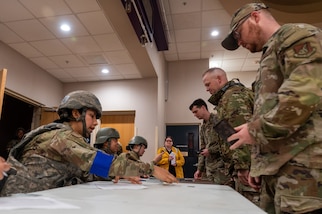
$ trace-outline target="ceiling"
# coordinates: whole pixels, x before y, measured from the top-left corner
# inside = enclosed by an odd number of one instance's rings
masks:
[[[8,45],[64,83],[75,82],[132,79],[155,77],[156,75],[150,58],[147,49],[152,47],[153,43],[147,43],[143,48],[136,35],[120,0],[0,0],[0,40]],[[250,1],[238,0],[160,0],[161,12],[164,23],[164,27],[168,41],[169,50],[163,52],[166,61],[208,59],[212,60],[215,66],[223,67],[227,72],[252,71],[257,69],[260,54],[252,54],[241,48],[235,51],[226,51],[222,48],[220,43],[229,31],[230,16],[238,7]],[[272,12],[280,22],[307,22],[322,27],[321,11],[322,7],[321,1],[313,0],[307,0],[305,4],[297,0],[268,0],[264,2],[272,8]],[[73,26],[69,33],[59,31],[59,25],[63,22],[69,23]],[[218,30],[220,34],[216,37],[209,36],[212,30]],[[110,70],[108,74],[101,73],[101,69],[106,67]],[[303,11],[298,10],[303,7]]]

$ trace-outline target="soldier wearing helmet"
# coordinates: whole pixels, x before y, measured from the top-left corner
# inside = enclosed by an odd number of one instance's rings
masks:
[[[134,136],[129,142],[126,148],[133,157],[134,160],[140,160],[140,158],[144,153],[148,146],[146,139],[140,136]]]
[[[112,165],[111,170],[112,171],[118,171],[113,169],[115,168],[113,167],[118,167],[120,165],[133,164],[137,166],[142,169],[146,169],[150,167],[154,168],[154,173],[149,172],[147,173],[142,174],[139,176],[146,177],[152,175],[157,178],[159,178],[164,175],[170,176],[170,174],[168,171],[157,166],[154,164],[160,161],[162,157],[162,154],[157,155],[154,159],[154,160],[149,163],[141,162],[140,158],[144,153],[148,146],[148,143],[146,139],[140,136],[134,136],[129,142],[126,148],[129,152],[120,154],[116,159],[116,163]],[[128,173],[131,174],[131,169],[129,166],[128,171]],[[171,177],[175,178],[172,174]],[[116,182],[118,179],[117,177]]]
[[[98,123],[97,119],[101,117],[101,105],[97,97],[93,94],[87,91],[80,91],[69,92],[64,98],[59,106],[58,111],[60,119],[52,123],[40,127],[26,134],[22,141],[10,151],[8,161],[16,170],[16,175],[11,174],[0,182],[0,196],[7,196],[16,193],[25,193],[44,190],[86,182],[101,178],[107,178],[109,174],[126,177],[135,183],[140,183],[139,176],[147,173],[154,174],[162,180],[171,182],[176,181],[172,176],[153,169],[154,166],[143,168],[130,162],[123,164],[117,164],[113,167],[111,167],[114,156],[108,154],[89,145],[88,138]]]
[[[107,127],[106,128],[102,128],[97,132],[96,137],[96,141],[94,145],[94,147],[95,147],[102,150],[108,154],[113,155],[114,155],[118,152],[119,148],[119,145],[118,140],[120,137],[119,133],[116,129]]]

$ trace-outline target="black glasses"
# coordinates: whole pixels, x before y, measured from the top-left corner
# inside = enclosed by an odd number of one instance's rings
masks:
[[[251,13],[249,13],[249,14],[242,18],[236,25],[235,30],[233,30],[233,37],[236,38],[234,39],[238,41],[241,37],[241,35],[238,31],[238,30],[243,23],[251,16]]]

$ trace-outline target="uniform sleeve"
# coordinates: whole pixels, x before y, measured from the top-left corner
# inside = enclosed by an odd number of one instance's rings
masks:
[[[247,122],[251,119],[253,112],[253,93],[249,89],[241,87],[239,91],[235,91],[228,96],[224,96],[228,99],[226,102],[226,112],[227,118],[230,124],[234,127],[238,126]],[[251,162],[250,150],[248,146],[244,146],[239,148],[235,150],[230,150],[228,145],[225,145],[225,149],[227,153],[232,153],[227,156],[231,156],[233,162],[233,166],[234,170],[249,169]]]
[[[257,100],[264,100],[260,103],[261,108],[257,113],[259,117],[248,125],[250,133],[257,139],[257,142],[266,144],[268,140],[281,140],[288,137],[298,130],[308,119],[314,111],[322,107],[319,105],[322,94],[322,77],[321,73],[322,69],[322,54],[321,45],[315,37],[311,36],[300,41],[287,48],[281,54],[275,55],[271,54],[262,61],[264,62],[272,61],[273,56],[280,62],[276,63],[279,66],[271,67],[268,66],[262,67],[261,74],[259,81],[261,85],[258,92],[259,94]]]
[[[109,176],[119,176],[124,177],[135,176],[152,175],[154,171],[154,165],[151,161],[151,163],[147,163],[135,161],[132,160],[127,157],[127,153],[122,153],[114,160],[112,164],[109,172]]]

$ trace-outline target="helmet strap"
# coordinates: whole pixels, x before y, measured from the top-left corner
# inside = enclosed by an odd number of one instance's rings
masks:
[[[87,109],[85,108],[83,108],[82,111],[81,117],[77,119],[77,121],[81,120],[83,125],[83,137],[87,139],[89,138],[87,135],[87,130],[85,116],[86,118],[86,113]]]

